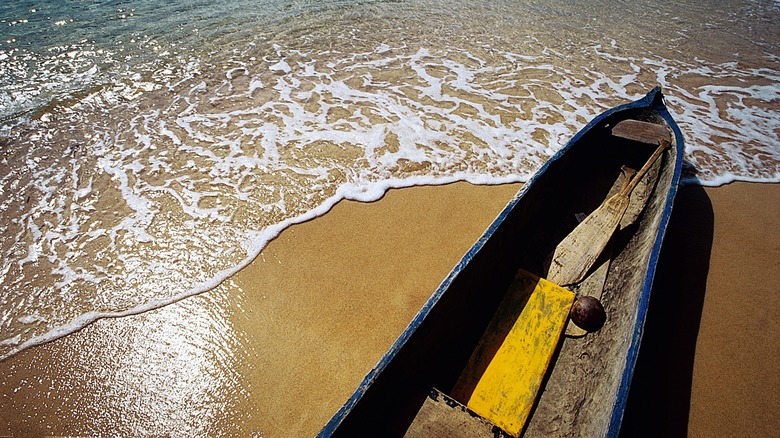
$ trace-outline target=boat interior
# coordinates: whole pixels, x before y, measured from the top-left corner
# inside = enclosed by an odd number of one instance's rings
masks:
[[[370,431],[381,436],[403,436],[416,428],[410,428],[427,399],[441,395],[452,406],[467,403],[462,388],[453,392],[470,359],[520,269],[541,277],[546,275],[550,257],[557,245],[577,226],[578,221],[601,205],[620,185],[624,167],[640,169],[659,145],[614,135],[612,129],[624,118],[657,124],[669,132],[669,139],[674,144],[674,138],[663,117],[650,107],[618,111],[590,128],[547,163],[541,172],[522,188],[475,246],[452,272],[380,365],[364,383],[362,396],[355,399],[335,432],[336,437],[359,435]],[[625,365],[625,357],[636,323],[636,312],[646,277],[651,250],[656,244],[659,224],[674,170],[674,147],[670,147],[645,177],[647,183],[636,188],[637,197],[644,196],[632,222],[622,224],[608,244],[606,278],[597,285],[598,291],[588,291],[587,279],[571,288],[582,295],[598,293],[607,314],[607,320],[602,330],[579,337],[562,337],[553,354],[552,362],[530,416],[521,433],[525,436],[604,436]]]

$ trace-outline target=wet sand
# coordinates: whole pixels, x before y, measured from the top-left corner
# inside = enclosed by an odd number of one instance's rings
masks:
[[[323,217],[285,230],[250,266],[213,291],[144,315],[100,321],[73,335],[27,351],[0,363],[0,436],[83,435],[103,433],[123,435],[203,435],[310,436],[316,433],[396,338],[429,295],[515,192],[519,185],[477,187],[462,183],[439,187],[422,187],[390,191],[382,200],[368,205],[344,201]],[[780,425],[780,350],[775,342],[780,332],[777,315],[780,254],[780,185],[733,184],[715,189],[688,186],[680,191],[665,245],[625,421],[625,436],[734,436],[771,436]]]

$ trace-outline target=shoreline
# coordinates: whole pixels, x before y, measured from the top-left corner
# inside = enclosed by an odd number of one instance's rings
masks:
[[[82,434],[99,432],[161,434],[179,432],[308,436],[316,434],[393,342],[428,297],[521,185],[483,186],[459,183],[389,190],[377,203],[342,201],[322,217],[285,229],[252,263],[215,290],[145,314],[97,322],[69,336],[20,353],[0,363],[0,435]],[[777,285],[780,233],[773,221],[780,214],[780,184],[734,183],[719,187],[684,186],[680,189],[665,242],[625,421],[624,432],[653,425],[659,431],[705,436],[714,431],[764,434],[780,426],[774,407],[780,402],[780,358],[771,341],[779,334],[778,317],[770,313],[778,304],[770,285]],[[694,290],[683,303],[673,295],[656,293],[655,288]],[[666,408],[667,420],[659,422],[659,403]],[[744,301],[745,292],[755,298]]]

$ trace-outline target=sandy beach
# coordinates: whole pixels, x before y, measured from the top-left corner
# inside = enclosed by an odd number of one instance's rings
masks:
[[[100,321],[74,334],[21,353],[0,364],[0,436],[83,435],[169,435],[314,436],[386,350],[434,289],[513,195],[520,185],[484,187],[460,183],[444,186],[394,190],[375,203],[341,202],[323,217],[286,229],[252,264],[211,292],[138,316]],[[691,185],[680,190],[666,240],[624,425],[624,436],[771,436],[780,425],[780,350],[774,340],[780,333],[777,314],[780,255],[780,185],[734,183],[714,190]]]

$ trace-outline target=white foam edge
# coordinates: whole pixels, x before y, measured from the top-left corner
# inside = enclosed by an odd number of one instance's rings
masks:
[[[686,177],[682,176],[680,183],[681,186],[690,186],[697,185],[714,188],[737,182],[767,184],[773,184],[780,183],[780,173],[776,173],[772,176],[762,177],[755,177],[739,175],[730,172],[705,179],[701,179],[695,176]]]
[[[136,315],[164,307],[190,297],[204,293],[215,288],[248,265],[259,256],[262,250],[283,231],[291,226],[309,221],[324,215],[342,200],[350,200],[362,202],[372,202],[381,199],[389,190],[420,186],[437,186],[460,182],[466,182],[476,185],[496,185],[525,182],[529,178],[516,175],[497,177],[467,173],[458,173],[444,177],[422,176],[385,180],[363,184],[348,183],[339,187],[334,195],[327,199],[318,206],[297,217],[290,218],[261,230],[253,236],[247,249],[248,256],[235,266],[221,271],[211,279],[197,284],[188,290],[165,299],[154,300],[120,312],[100,312],[94,311],[83,313],[64,325],[56,326],[47,332],[20,343],[20,335],[1,341],[0,345],[18,345],[0,357],[0,362],[5,360],[26,349],[48,343],[71,334],[101,319],[118,318]]]

